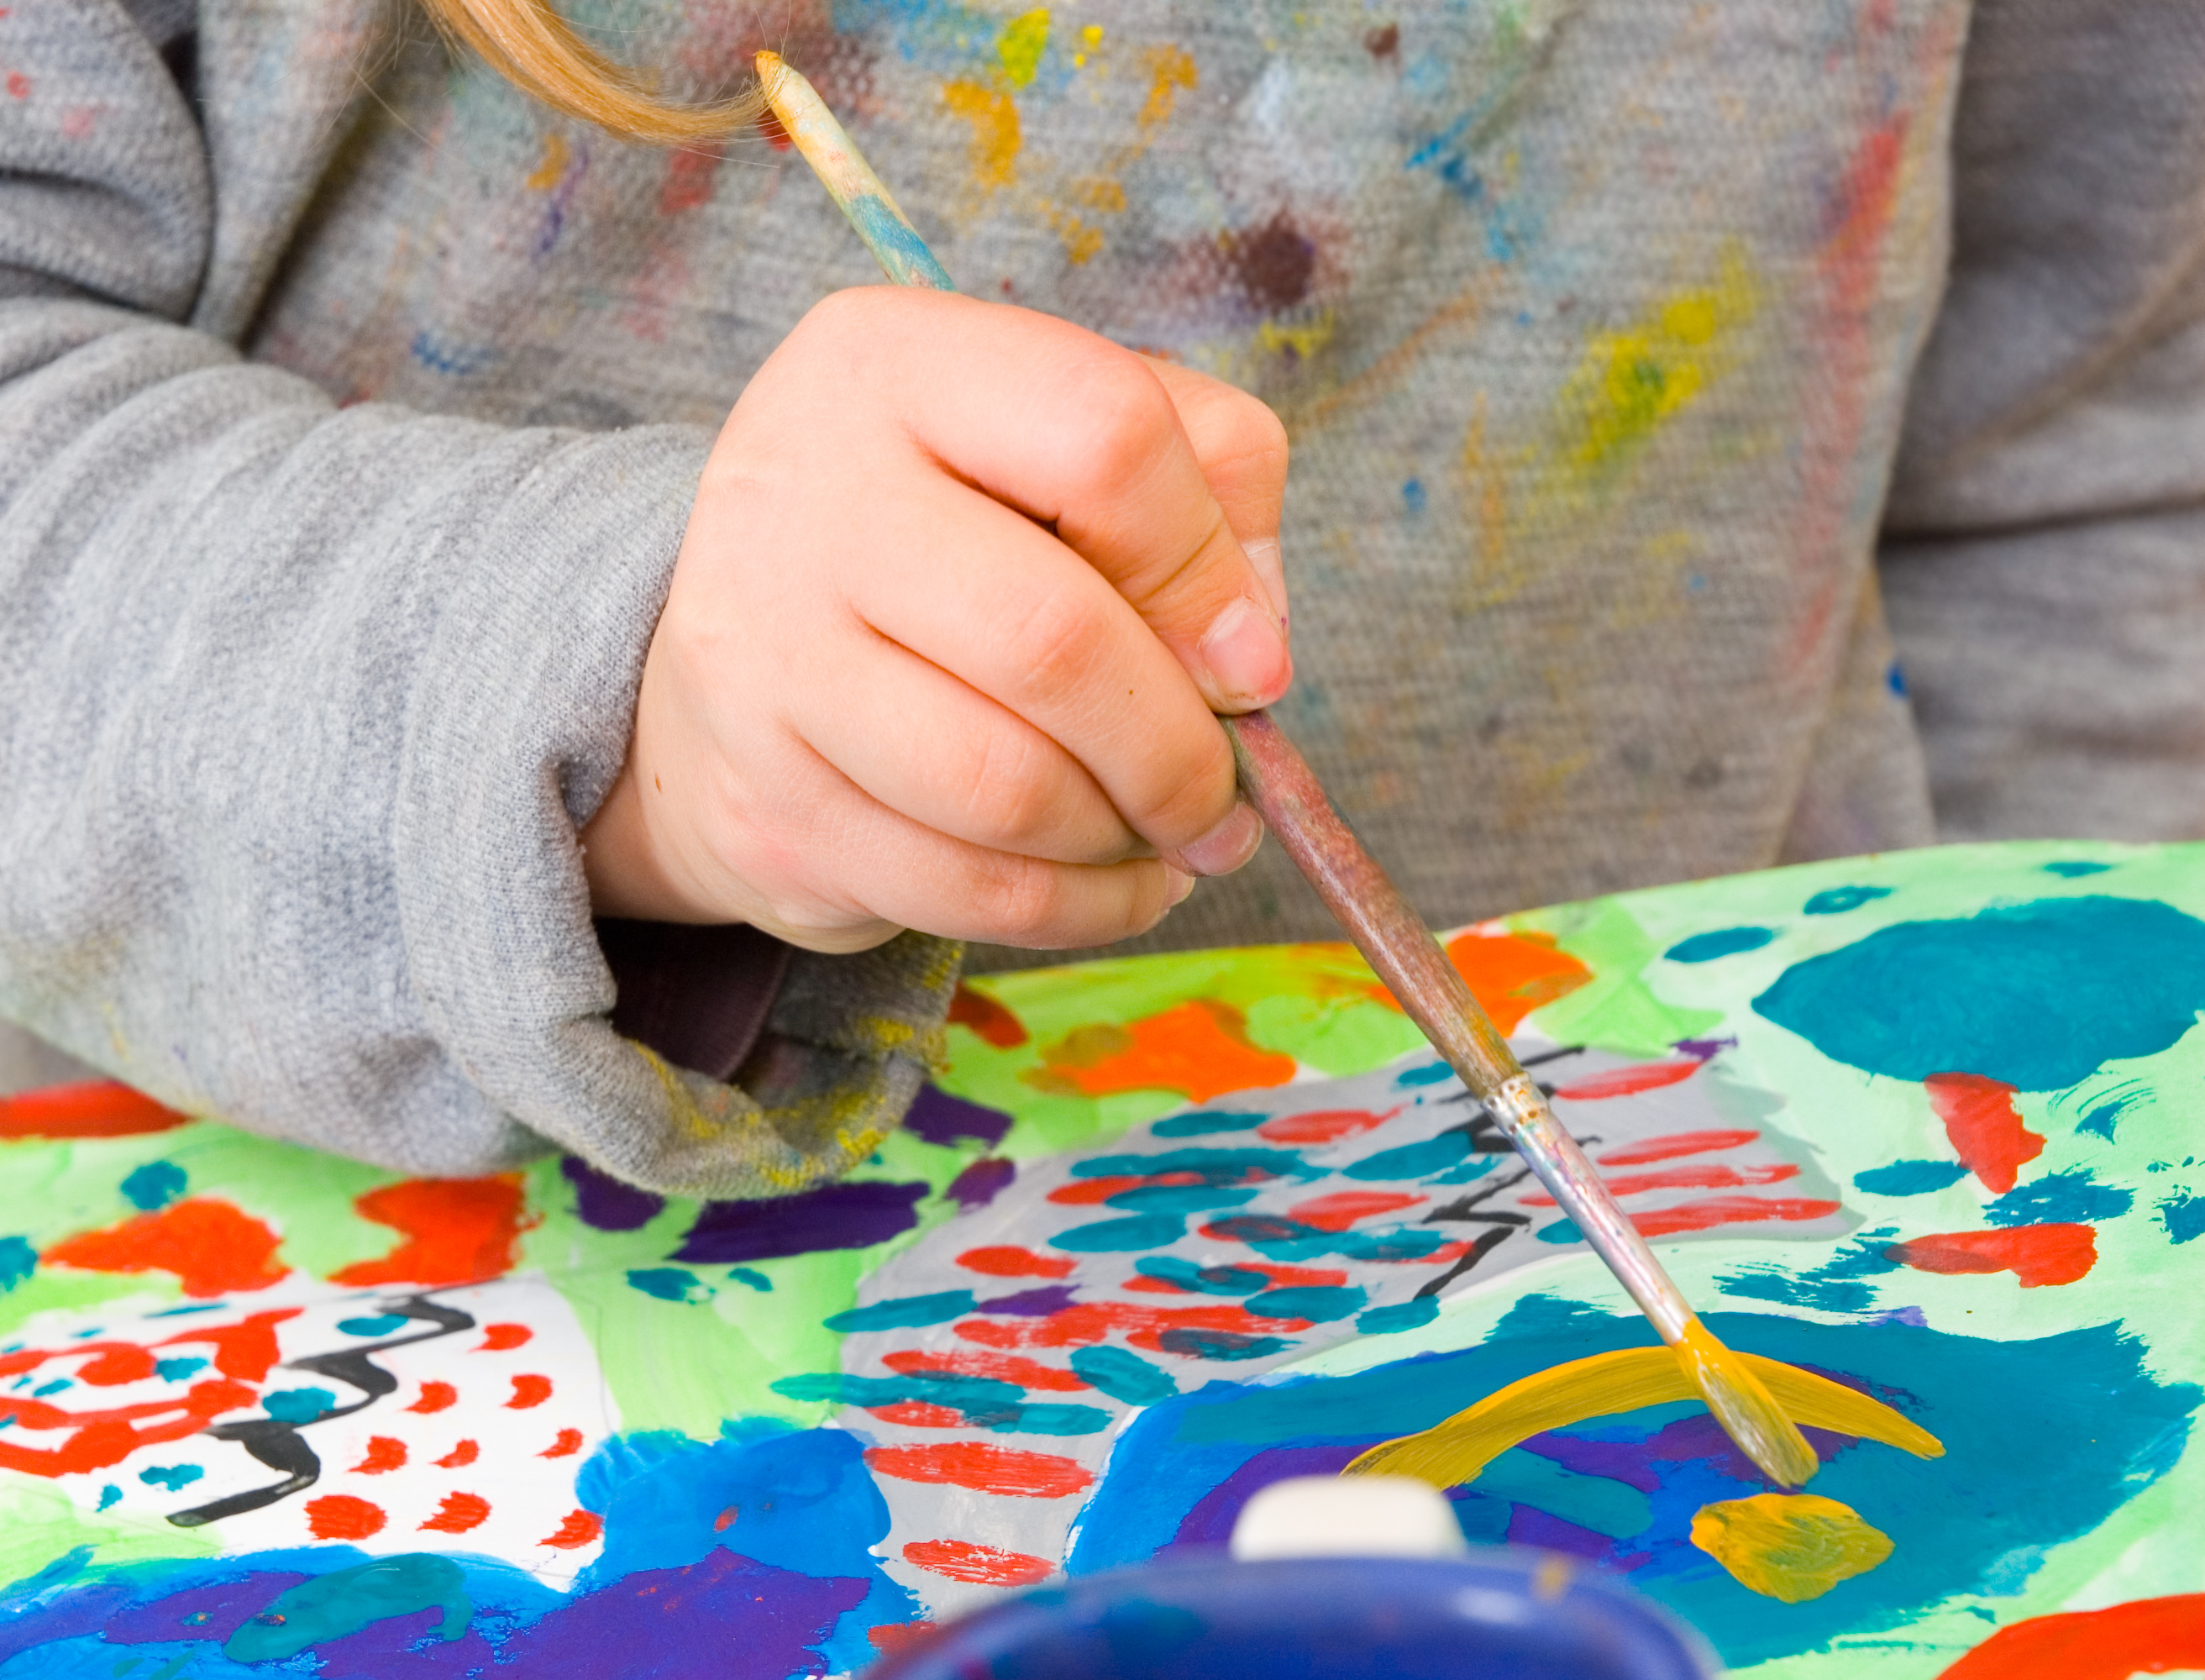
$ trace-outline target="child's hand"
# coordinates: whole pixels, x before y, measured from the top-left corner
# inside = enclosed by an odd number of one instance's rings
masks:
[[[944,294],[871,288],[829,298],[789,335],[743,392],[709,460],[645,668],[633,745],[617,785],[583,835],[597,912],[694,922],[746,922],[814,951],[863,950],[905,929],[1040,947],[1102,944],[1148,929],[1204,875],[1230,872],[1254,852],[1261,823],[1235,797],[1230,747],[1212,712],[1246,710],[1276,699],[1292,678],[1277,534],[1288,449],[1282,426],[1263,403],[1209,377],[1148,360],[1054,318]]]

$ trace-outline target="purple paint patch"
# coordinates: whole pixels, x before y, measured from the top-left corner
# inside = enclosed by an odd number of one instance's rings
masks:
[[[1367,1443],[1355,1442],[1322,1446],[1272,1447],[1256,1453],[1207,1493],[1185,1516],[1172,1539],[1157,1554],[1187,1549],[1224,1549],[1243,1507],[1258,1491],[1272,1483],[1295,1476],[1336,1475],[1364,1449]]]
[[[983,1313],[1019,1316],[1043,1317],[1073,1305],[1077,1293],[1073,1285],[1058,1285],[1037,1288],[978,1303],[975,1310]]]
[[[1874,1315],[1865,1321],[1868,1324],[1875,1325],[1899,1323],[1918,1328],[1928,1328],[1928,1324],[1924,1310],[1917,1306],[1906,1306]]]
[[[577,1214],[585,1225],[603,1232],[626,1232],[639,1229],[664,1208],[666,1200],[658,1195],[626,1184],[597,1170],[580,1158],[570,1155],[562,1161],[562,1172],[577,1190]]]
[[[1613,1550],[1613,1541],[1607,1536],[1524,1504],[1512,1505],[1512,1515],[1507,1536],[1509,1543],[1535,1546],[1591,1559],[1607,1562]]]
[[[201,1639],[220,1644],[287,1590],[313,1577],[288,1571],[258,1573],[189,1588],[114,1612],[101,1630],[104,1641],[114,1643],[163,1642]],[[38,1635],[39,1643],[65,1635],[46,1627]]]
[[[1660,1490],[1660,1480],[1646,1462],[1642,1442],[1604,1441],[1589,1440],[1569,1434],[1549,1432],[1530,1437],[1520,1443],[1524,1450],[1556,1463],[1570,1471],[1614,1479],[1649,1495]]]
[[[1732,1036],[1721,1038],[1689,1039],[1675,1042],[1673,1047],[1679,1053],[1705,1063],[1723,1050],[1735,1048],[1738,1041]]]
[[[975,1161],[963,1170],[947,1187],[943,1194],[954,1200],[967,1212],[989,1203],[1015,1179],[1015,1164],[1006,1159],[989,1157]]]
[[[1011,1114],[954,1096],[930,1084],[923,1086],[904,1119],[904,1128],[930,1143],[946,1146],[959,1137],[976,1139],[991,1149],[1001,1142],[1013,1123]]]
[[[1641,1445],[1646,1458],[1661,1462],[1702,1461],[1725,1478],[1747,1484],[1767,1483],[1768,1478],[1737,1448],[1710,1414],[1700,1413],[1672,1422]],[[1821,1462],[1827,1463],[1857,1442],[1857,1437],[1806,1425],[1801,1431]]]
[[[865,1182],[833,1184],[799,1196],[762,1200],[707,1202],[672,1259],[705,1263],[735,1263],[815,1252],[869,1247],[916,1226],[916,1203],[929,1190],[924,1183]]]

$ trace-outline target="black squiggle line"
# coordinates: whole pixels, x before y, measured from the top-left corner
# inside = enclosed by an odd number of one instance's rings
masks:
[[[1415,1299],[1435,1296],[1448,1284],[1471,1269],[1489,1253],[1513,1234],[1513,1227],[1503,1226],[1483,1232],[1463,1256],[1444,1273],[1429,1280],[1418,1289]]]

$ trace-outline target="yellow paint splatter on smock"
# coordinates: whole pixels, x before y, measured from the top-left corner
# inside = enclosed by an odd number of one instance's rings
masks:
[[[986,193],[1010,184],[1023,139],[1018,110],[1010,94],[968,79],[948,82],[942,89],[944,102],[972,128],[971,165],[974,186]]]
[[[1822,1596],[1843,1581],[1876,1568],[1893,1552],[1893,1541],[1842,1502],[1813,1494],[1766,1493],[1742,1499],[1709,1504],[1695,1514],[1691,1529],[1691,1543],[1713,1557],[1747,1589],[1791,1605]]]
[[[1049,40],[1051,19],[1049,11],[1045,8],[1031,9],[1011,20],[1004,27],[997,43],[997,52],[1006,74],[1014,87],[1024,88],[1033,80]]]
[[[564,175],[570,156],[570,148],[563,135],[555,131],[546,134],[543,155],[536,169],[525,178],[524,185],[530,190],[544,191],[556,186]]]

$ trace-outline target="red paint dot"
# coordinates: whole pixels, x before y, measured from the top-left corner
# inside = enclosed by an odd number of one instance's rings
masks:
[[[539,1545],[561,1549],[574,1549],[589,1544],[597,1539],[602,1531],[602,1520],[597,1514],[578,1509],[570,1513],[555,1534],[538,1542]]]
[[[8,92],[13,97],[19,99],[27,98],[31,89],[30,79],[19,71],[9,73],[6,83]]]
[[[1373,1129],[1400,1112],[1398,1108],[1382,1113],[1355,1110],[1316,1111],[1279,1117],[1257,1127],[1257,1135],[1269,1142],[1304,1144],[1327,1143]]]
[[[570,1456],[579,1451],[583,1443],[584,1438],[580,1430],[568,1427],[560,1431],[552,1446],[538,1455],[546,1458],[555,1458]]]
[[[422,1383],[419,1396],[414,1403],[405,1409],[409,1412],[419,1414],[432,1414],[447,1409],[455,1403],[456,1392],[453,1384],[438,1380],[428,1380]]]
[[[920,1446],[871,1448],[863,1455],[867,1464],[877,1473],[915,1482],[953,1485],[1002,1495],[1055,1499],[1082,1491],[1093,1481],[1090,1472],[1071,1458],[972,1442],[956,1442]]]
[[[1055,1566],[1043,1558],[980,1544],[949,1540],[906,1543],[901,1554],[906,1562],[950,1579],[973,1584],[1007,1586],[1028,1584],[1053,1574]]]
[[[533,1333],[528,1327],[515,1323],[495,1323],[484,1327],[484,1339],[475,1351],[503,1351],[522,1345],[532,1339]]]
[[[371,1475],[385,1473],[403,1467],[407,1461],[407,1449],[402,1441],[387,1436],[375,1436],[369,1439],[362,1460],[352,1467],[352,1473]]]
[[[1069,1276],[1077,1265],[1072,1259],[1039,1256],[1020,1246],[990,1246],[966,1250],[957,1257],[957,1263],[966,1269],[990,1276],[1017,1277],[1031,1276],[1059,1279]]]
[[[376,1504],[354,1496],[338,1494],[324,1496],[308,1502],[305,1508],[311,1532],[318,1538],[326,1540],[355,1540],[367,1538],[380,1531],[388,1522],[384,1513]]]
[[[467,1532],[480,1525],[490,1516],[490,1505],[481,1496],[469,1493],[457,1492],[445,1496],[437,1514],[419,1525],[420,1530],[456,1534]]]
[[[520,1410],[532,1408],[544,1403],[552,1394],[552,1383],[548,1377],[538,1374],[521,1374],[513,1377],[513,1395],[504,1404],[507,1409]]]
[[[472,1463],[479,1455],[478,1443],[470,1439],[461,1439],[450,1451],[435,1462],[440,1468],[456,1469]]]
[[[966,1416],[957,1409],[918,1401],[909,1401],[867,1409],[872,1416],[882,1421],[906,1427],[932,1428],[954,1428],[964,1426]]]

